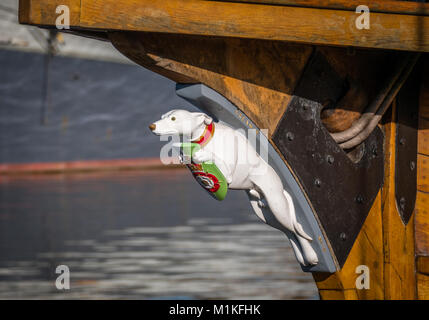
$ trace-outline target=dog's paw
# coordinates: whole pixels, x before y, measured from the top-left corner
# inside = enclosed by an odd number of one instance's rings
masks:
[[[208,161],[212,162],[212,157],[211,153],[208,152],[203,150],[199,150],[194,154],[192,158],[195,163],[199,163],[208,162]]]

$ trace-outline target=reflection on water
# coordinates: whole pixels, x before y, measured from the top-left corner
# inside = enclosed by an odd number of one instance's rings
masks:
[[[0,179],[0,298],[49,299],[79,298],[98,299],[122,298],[139,299],[256,299],[313,299],[318,296],[311,275],[301,271],[283,234],[258,221],[251,211],[245,192],[231,191],[223,202],[215,201],[199,187],[188,172],[181,170],[62,175]],[[55,289],[55,267],[62,264],[67,265],[71,272],[71,289],[65,292]]]

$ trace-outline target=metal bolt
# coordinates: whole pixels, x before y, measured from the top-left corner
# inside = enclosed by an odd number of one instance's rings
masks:
[[[411,161],[410,164],[410,170],[413,171],[414,170],[416,165],[414,161]]]
[[[343,232],[341,233],[340,234],[340,239],[343,241],[345,241],[347,238],[346,234]]]
[[[359,194],[356,198],[356,202],[360,204],[364,203],[363,202],[363,197],[360,195]]]
[[[406,201],[404,197],[401,197],[400,199],[400,203],[399,203],[401,210],[404,210],[405,208]]]
[[[400,142],[400,145],[405,145],[406,141],[406,139],[405,138],[401,138],[399,142]]]
[[[319,179],[315,179],[314,183],[316,187],[320,187],[321,185],[321,181]]]
[[[333,164],[334,160],[334,157],[330,155],[329,154],[326,158],[326,159],[329,164]]]
[[[292,141],[294,138],[294,134],[292,132],[288,132],[286,135],[287,139],[290,141]]]

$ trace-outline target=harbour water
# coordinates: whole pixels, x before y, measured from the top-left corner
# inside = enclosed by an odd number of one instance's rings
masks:
[[[126,171],[118,172],[0,178],[0,299],[20,298],[25,299],[212,299],[318,299],[317,291],[311,276],[302,272],[284,235],[260,222],[252,212],[245,193],[231,190],[223,202],[218,202],[205,193],[186,170],[171,169],[155,171]],[[70,271],[70,290],[60,291],[55,286],[57,265],[67,265]]]

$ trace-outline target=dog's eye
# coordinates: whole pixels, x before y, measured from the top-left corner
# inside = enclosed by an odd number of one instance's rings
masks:
[[[170,119],[173,121],[177,120],[176,119],[174,116]]]

